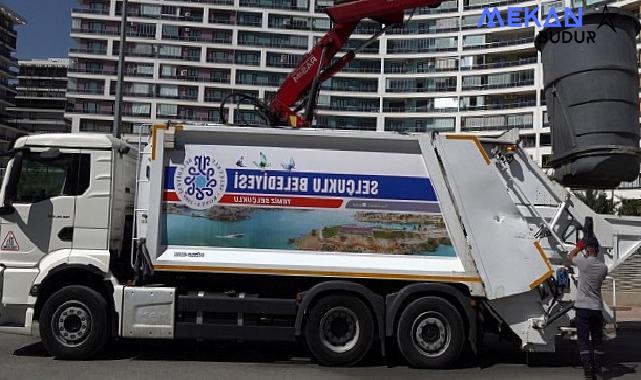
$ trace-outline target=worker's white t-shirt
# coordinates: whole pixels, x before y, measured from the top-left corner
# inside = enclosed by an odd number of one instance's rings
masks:
[[[602,305],[601,286],[608,272],[608,267],[596,257],[592,256],[585,256],[580,253],[573,260],[573,264],[579,268],[578,278],[577,297],[575,303],[576,308],[595,310],[602,310]]]

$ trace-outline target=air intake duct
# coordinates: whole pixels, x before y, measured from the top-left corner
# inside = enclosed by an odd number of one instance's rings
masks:
[[[537,37],[535,44],[542,56],[545,97],[552,137],[552,155],[550,164],[555,170],[555,179],[564,186],[575,188],[614,188],[624,181],[633,181],[639,176],[640,168],[639,79],[637,57],[636,40],[640,27],[638,19],[628,12],[615,8],[597,8],[583,13],[582,26],[577,28],[563,27],[544,28]]]

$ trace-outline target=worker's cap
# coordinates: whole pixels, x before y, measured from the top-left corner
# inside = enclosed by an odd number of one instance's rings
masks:
[[[596,250],[598,251],[599,247],[599,242],[597,238],[595,237],[588,237],[584,238],[584,243],[586,248],[588,247],[592,247]]]

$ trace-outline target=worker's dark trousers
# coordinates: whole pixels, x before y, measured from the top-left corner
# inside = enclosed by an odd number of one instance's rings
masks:
[[[586,309],[576,308],[576,325],[579,351],[584,370],[591,372],[594,371],[600,372],[603,362],[604,355],[603,340],[603,316],[601,311]]]

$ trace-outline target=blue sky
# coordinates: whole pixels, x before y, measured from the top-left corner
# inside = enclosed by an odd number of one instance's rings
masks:
[[[67,57],[69,48],[73,45],[69,36],[71,23],[70,18],[71,8],[78,6],[76,0],[0,0],[4,4],[18,13],[26,19],[28,24],[18,27],[18,45],[16,56],[20,59],[58,57]]]

